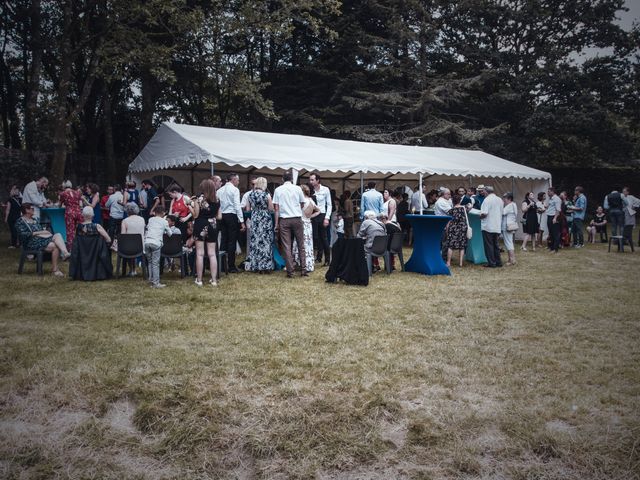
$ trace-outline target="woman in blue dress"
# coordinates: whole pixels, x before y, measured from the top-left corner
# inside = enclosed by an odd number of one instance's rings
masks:
[[[267,181],[265,177],[260,177],[255,180],[255,188],[249,195],[248,200],[251,213],[251,225],[249,241],[249,251],[251,252],[249,260],[249,271],[265,272],[272,271],[274,267],[272,251],[272,246],[274,235],[274,227],[272,213],[274,209],[270,194],[266,191],[267,185]]]

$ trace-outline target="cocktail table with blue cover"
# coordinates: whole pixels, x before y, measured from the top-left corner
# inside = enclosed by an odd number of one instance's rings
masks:
[[[413,231],[413,252],[410,258],[405,265],[405,271],[420,273],[427,275],[450,275],[450,271],[443,260],[441,252],[441,241],[444,229],[447,224],[452,217],[448,216],[426,215],[418,215],[410,214],[405,217],[411,224]]]
[[[484,246],[481,229],[480,211],[476,209],[472,209],[468,214],[469,222],[473,232],[472,238],[468,242],[465,254],[465,259],[470,262],[476,264],[484,264],[488,263],[484,250]]]
[[[40,221],[50,222],[53,233],[59,233],[62,237],[66,243],[66,226],[64,213],[66,212],[64,208],[51,207],[53,208],[40,208],[41,217]]]

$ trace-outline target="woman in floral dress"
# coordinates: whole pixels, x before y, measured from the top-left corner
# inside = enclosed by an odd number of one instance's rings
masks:
[[[262,177],[258,177],[255,181],[255,189],[250,193],[248,198],[251,214],[251,225],[248,251],[251,252],[249,260],[249,270],[262,273],[274,270],[272,244],[273,246],[274,230],[273,218],[271,213],[274,209],[270,194],[266,192],[267,184],[266,178]]]
[[[463,264],[465,251],[467,247],[467,220],[466,207],[462,206],[461,203],[463,197],[458,194],[454,194],[452,199],[455,207],[448,213],[452,218],[447,225],[446,230],[447,262],[447,266],[450,266],[453,253],[453,250],[459,250],[459,264],[462,268]]]
[[[305,266],[303,267],[300,260],[297,242],[294,239],[293,248],[294,263],[309,272],[314,271],[315,260],[313,246],[313,230],[311,220],[313,218],[320,214],[320,211],[313,200],[310,195],[310,188],[306,185],[301,185],[301,188],[304,194],[305,200],[302,217],[305,252],[306,253]]]
[[[77,225],[83,221],[81,212],[82,194],[77,190],[73,190],[71,181],[67,180],[61,184],[64,190],[60,193],[59,197],[61,205],[65,207],[66,240],[67,249],[71,250],[75,236]]]

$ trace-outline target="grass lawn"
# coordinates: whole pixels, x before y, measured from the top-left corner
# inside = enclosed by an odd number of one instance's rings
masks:
[[[0,478],[163,479],[309,479],[639,479],[640,471],[640,253],[607,253],[604,244],[554,254],[518,251],[518,266],[499,269],[455,266],[451,277],[428,277],[410,273],[376,274],[367,288],[324,284],[324,268],[306,278],[286,279],[283,273],[261,276],[244,273],[223,278],[218,288],[198,287],[174,274],[165,274],[166,290],[151,290],[139,277],[99,283],[78,283],[51,277],[46,263],[44,279],[36,276],[32,262],[23,276],[16,275],[18,252],[5,249],[6,234],[0,250],[0,379]]]

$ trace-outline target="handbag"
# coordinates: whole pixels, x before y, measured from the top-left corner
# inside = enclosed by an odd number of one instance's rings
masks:
[[[470,225],[467,213],[467,211],[466,207],[463,207],[465,215],[465,217],[467,225],[466,237],[468,240],[472,239],[473,234],[473,230],[471,226]]]
[[[516,223],[508,223],[506,228],[507,232],[514,232],[518,230],[519,228],[518,224]]]

